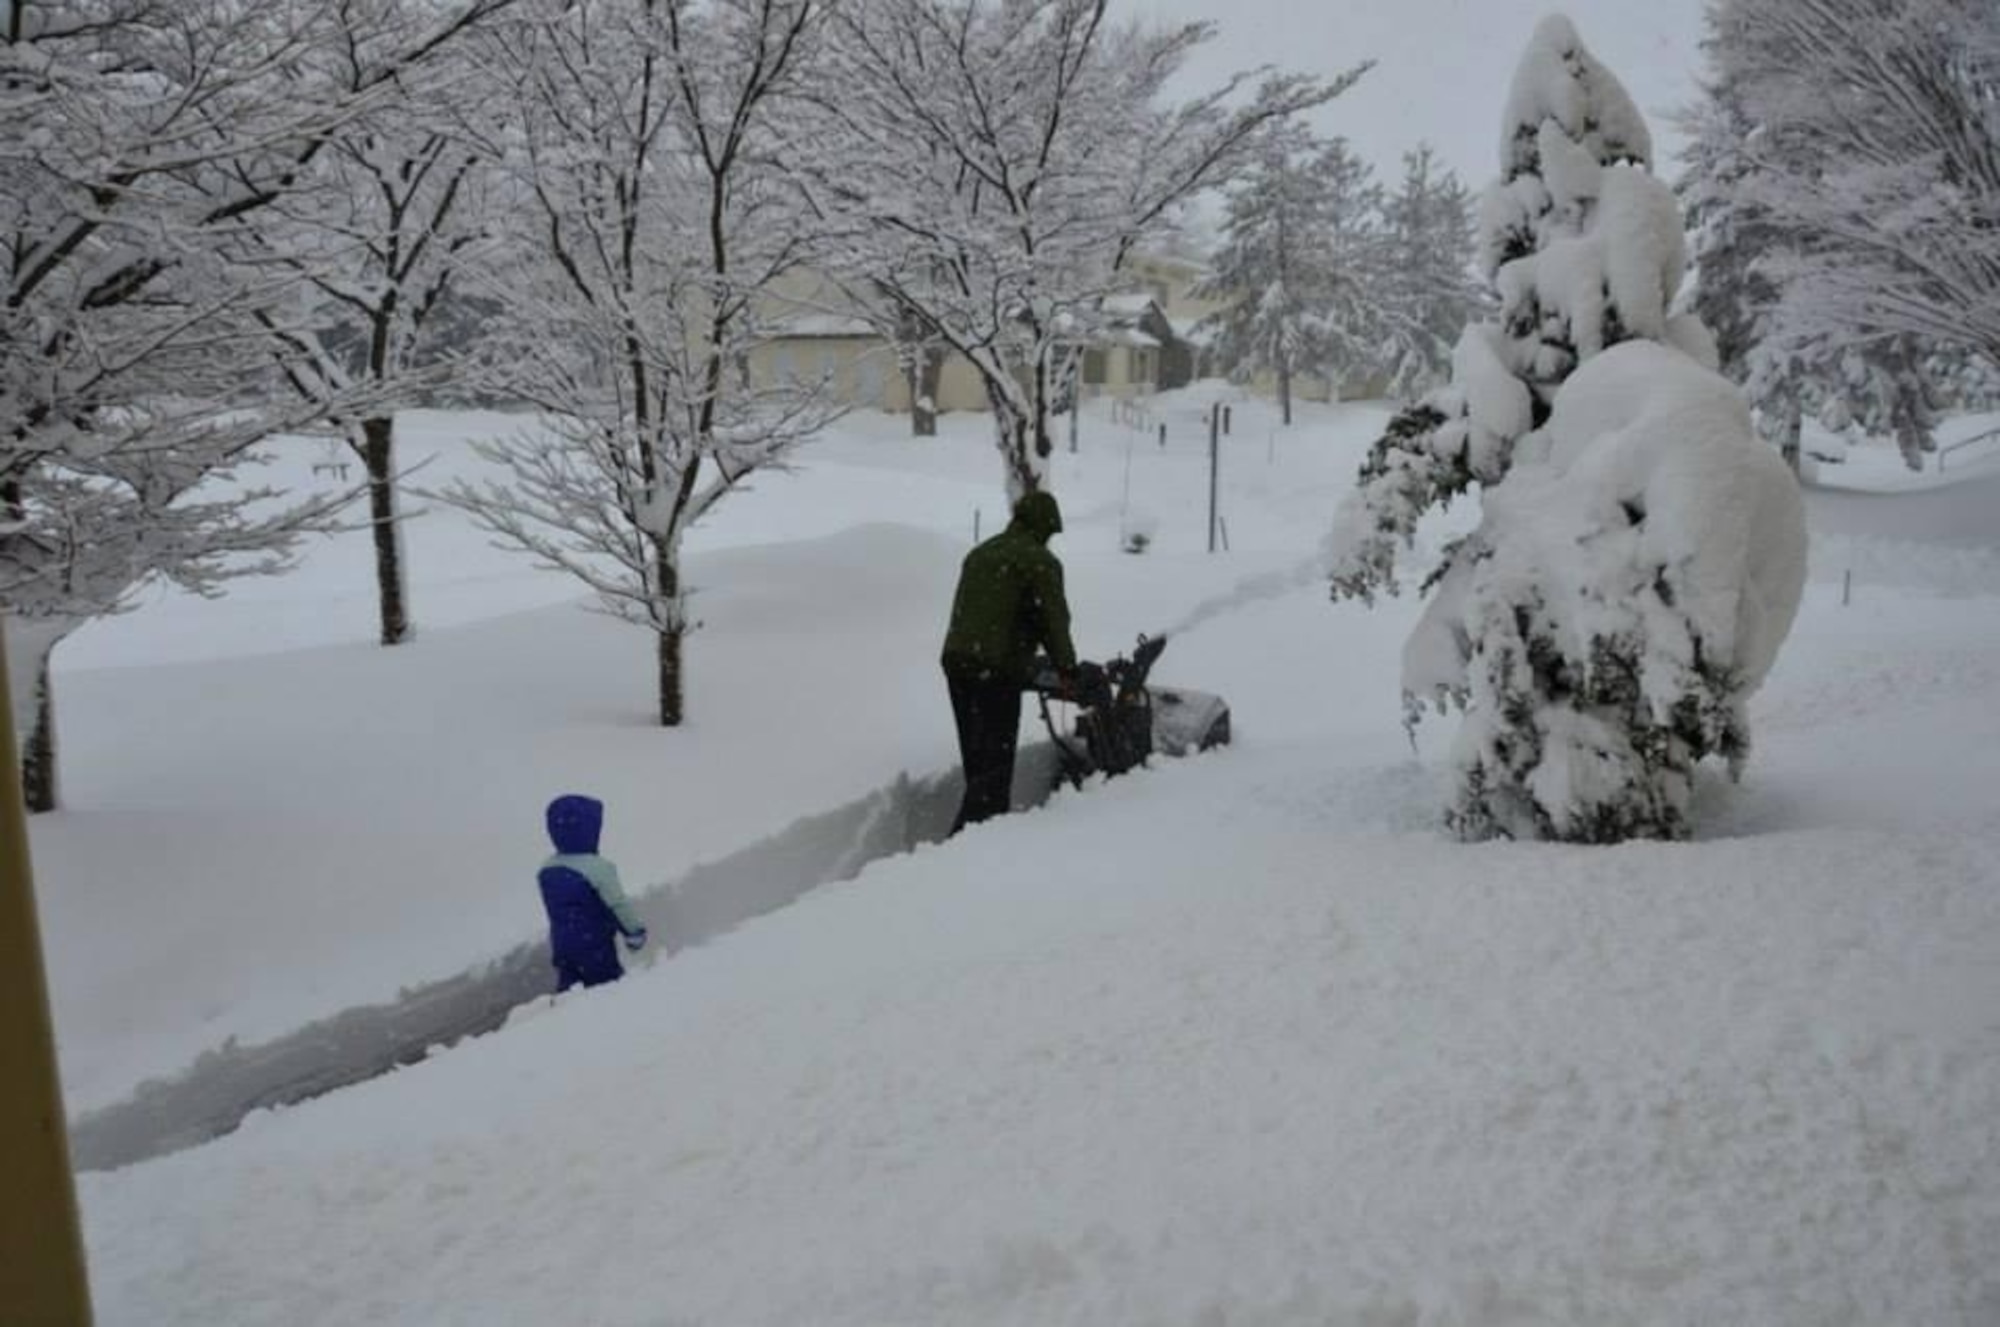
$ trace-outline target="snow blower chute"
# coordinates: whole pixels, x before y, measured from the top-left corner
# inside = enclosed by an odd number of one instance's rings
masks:
[[[1059,754],[1059,775],[1080,788],[1084,776],[1097,771],[1112,777],[1142,765],[1156,751],[1175,757],[1229,743],[1230,713],[1226,702],[1214,694],[1180,688],[1148,685],[1148,675],[1166,645],[1166,638],[1141,635],[1130,656],[1116,656],[1103,663],[1079,662],[1073,687],[1065,690],[1055,669],[1046,659],[1039,660],[1031,687],[1038,695],[1041,715]],[[1072,734],[1064,736],[1049,709],[1050,700],[1069,700],[1079,708]]]

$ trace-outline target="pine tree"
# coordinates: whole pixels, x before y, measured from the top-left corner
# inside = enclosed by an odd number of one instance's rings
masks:
[[[1392,394],[1406,400],[1448,379],[1452,347],[1474,313],[1480,310],[1485,298],[1473,272],[1474,232],[1469,193],[1453,172],[1439,167],[1429,146],[1424,145],[1404,156],[1404,177],[1398,193],[1385,197],[1381,208],[1384,245],[1380,307],[1383,335],[1381,364]]]
[[[1228,302],[1206,321],[1222,367],[1239,381],[1267,373],[1275,379],[1283,423],[1292,423],[1294,379],[1306,373],[1330,378],[1368,364],[1381,318],[1383,239],[1376,217],[1382,204],[1370,170],[1340,139],[1320,139],[1300,124],[1285,123],[1263,137],[1245,173],[1228,194],[1222,244],[1211,263],[1213,275],[1196,289],[1199,295]]]
[[[1758,260],[1795,241],[1744,186],[1755,167],[1747,146],[1753,128],[1732,87],[1719,81],[1706,89],[1704,99],[1681,118],[1689,139],[1683,157],[1688,166],[1678,188],[1692,228],[1696,280],[1690,308],[1715,337],[1719,370],[1746,389],[1760,433],[1778,449],[1795,472],[1800,464],[1802,422],[1815,377],[1826,378],[1827,365],[1807,365],[1798,347],[1782,350],[1766,336],[1781,291]]]
[[[1669,313],[1686,262],[1680,216],[1671,192],[1650,174],[1650,135],[1620,84],[1583,46],[1566,19],[1539,26],[1516,74],[1508,106],[1502,174],[1482,201],[1479,243],[1500,302],[1497,318],[1468,327],[1454,351],[1452,383],[1397,417],[1366,462],[1329,545],[1335,598],[1395,589],[1395,556],[1428,511],[1477,486],[1482,518],[1423,582],[1432,599],[1404,653],[1404,690],[1412,722],[1431,701],[1465,712],[1453,758],[1457,784],[1445,820],[1459,835],[1596,842],[1687,834],[1694,765],[1713,754],[1739,770],[1749,748],[1744,700],[1763,678],[1795,612],[1804,572],[1804,511],[1790,473],[1754,436],[1742,397],[1714,371],[1714,341],[1694,317]]]

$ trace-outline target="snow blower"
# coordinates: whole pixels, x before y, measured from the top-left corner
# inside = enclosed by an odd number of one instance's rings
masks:
[[[1059,774],[1080,789],[1085,775],[1100,771],[1109,778],[1143,765],[1155,750],[1174,757],[1227,744],[1231,736],[1229,706],[1218,696],[1206,692],[1148,685],[1149,673],[1166,646],[1166,638],[1141,635],[1130,655],[1114,657],[1103,663],[1079,662],[1073,687],[1065,688],[1055,669],[1045,658],[1040,660],[1030,686],[1038,695],[1041,716],[1059,755]],[[1067,700],[1079,707],[1072,733],[1065,737],[1050,710],[1050,700]]]

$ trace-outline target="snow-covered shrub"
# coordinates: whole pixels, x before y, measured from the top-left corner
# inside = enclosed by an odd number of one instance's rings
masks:
[[[1686,835],[1693,766],[1713,754],[1740,770],[1750,739],[1743,704],[1767,672],[1795,614],[1805,572],[1803,507],[1789,470],[1755,435],[1743,396],[1715,371],[1715,342],[1696,318],[1670,311],[1686,262],[1678,205],[1650,172],[1648,132],[1624,91],[1559,16],[1539,26],[1514,80],[1503,141],[1503,171],[1481,206],[1481,250],[1502,305],[1497,320],[1468,327],[1455,353],[1452,383],[1397,417],[1372,451],[1328,541],[1335,598],[1395,590],[1395,559],[1427,512],[1478,485],[1482,517],[1423,582],[1433,598],[1406,648],[1402,678],[1412,721],[1428,702],[1457,704],[1466,714],[1453,756],[1458,781],[1446,818],[1458,834],[1594,842]]]

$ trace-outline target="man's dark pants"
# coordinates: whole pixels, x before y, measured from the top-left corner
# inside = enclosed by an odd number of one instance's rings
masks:
[[[1018,682],[997,680],[983,668],[965,668],[946,663],[944,669],[956,724],[966,784],[964,798],[952,831],[1009,811],[1011,804],[1011,792],[1021,708],[1021,688]]]

